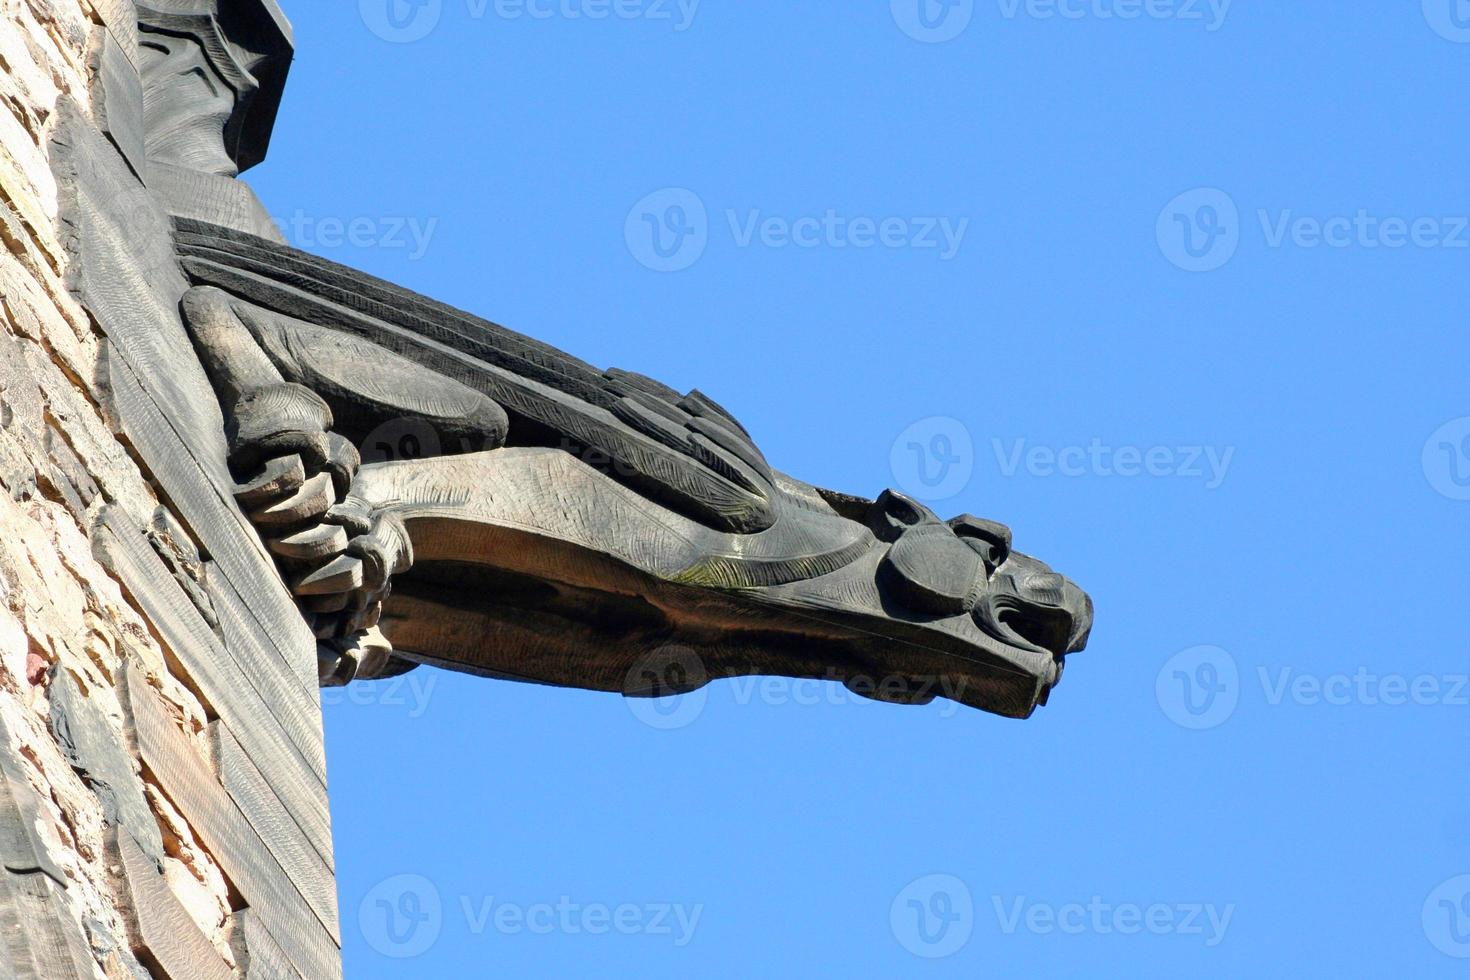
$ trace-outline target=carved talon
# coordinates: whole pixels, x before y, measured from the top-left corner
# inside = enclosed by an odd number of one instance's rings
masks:
[[[382,612],[382,601],[375,601],[365,609],[353,617],[350,622],[353,631],[357,632],[376,628],[381,618]]]
[[[337,557],[321,567],[300,577],[292,585],[293,594],[299,596],[317,596],[341,592],[351,592],[360,588],[363,583],[363,562],[359,559],[345,554]]]
[[[396,515],[380,513],[374,517],[369,531],[353,538],[347,548],[347,553],[360,558],[364,565],[364,588],[375,592],[384,588],[393,575],[407,570],[413,563],[412,545],[402,520]]]
[[[321,640],[336,643],[351,643],[378,624],[393,575],[408,569],[412,563],[412,547],[401,518],[375,509],[339,486],[341,481],[357,474],[357,449],[334,433],[327,436],[334,445],[327,468],[303,481],[304,466],[297,455],[267,461],[258,476],[237,489],[237,499],[256,505],[249,516],[265,534],[268,549],[278,557],[300,607],[309,616],[314,634]],[[324,676],[337,676],[335,667]]]
[[[318,646],[319,680],[323,687],[344,686],[355,679],[369,679],[401,672],[416,665],[407,664],[392,657],[392,645],[375,626],[349,638],[321,642]]]
[[[377,624],[391,575],[411,565],[411,547],[400,519],[372,511],[363,501],[350,498],[342,484],[355,476],[359,463],[356,448],[335,433],[327,433],[329,451],[326,468],[307,479],[299,453],[266,461],[257,476],[236,488],[236,499],[251,507],[249,517],[262,530],[268,549],[278,558],[302,610],[313,619],[313,631],[320,639],[347,641]]]
[[[351,593],[343,592],[328,595],[299,597],[299,604],[303,610],[312,613],[323,615],[338,613],[348,609]]]
[[[346,438],[335,432],[330,432],[328,436],[328,454],[324,469],[331,474],[333,485],[338,499],[346,497],[350,491],[351,484],[361,464],[361,459],[358,449]]]
[[[361,463],[355,446],[336,433],[321,433],[326,450],[323,468],[309,477],[300,453],[270,459],[259,465],[259,473],[236,488],[235,496],[264,535],[268,549],[278,558],[301,608],[311,618],[314,635],[326,642],[353,644],[378,623],[391,576],[411,566],[412,551],[405,528],[398,517],[374,511],[366,502],[350,496],[350,485]],[[281,445],[297,437],[277,432]],[[386,644],[380,633],[375,643]],[[326,676],[336,676],[336,666]]]
[[[306,478],[305,469],[299,454],[274,459],[268,462],[254,478],[236,486],[234,496],[241,507],[247,510],[256,509],[293,493],[301,487]]]
[[[348,538],[345,530],[338,525],[320,524],[282,538],[269,539],[266,546],[279,557],[306,561],[326,559],[347,551]]]
[[[333,502],[331,475],[326,473],[320,473],[308,479],[293,495],[251,512],[249,516],[253,523],[267,527],[285,527],[302,524],[325,516]]]
[[[326,521],[344,527],[353,538],[370,532],[372,528],[373,512],[371,505],[361,498],[354,496],[349,492],[347,496],[331,507],[326,517]]]

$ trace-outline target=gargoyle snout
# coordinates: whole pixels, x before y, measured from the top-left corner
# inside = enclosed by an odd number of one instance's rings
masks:
[[[975,621],[989,635],[1010,644],[1059,656],[1080,651],[1085,647],[1093,620],[1092,602],[1086,594],[1071,581],[1030,556],[1013,552],[995,574],[985,595],[981,597],[974,610]]]

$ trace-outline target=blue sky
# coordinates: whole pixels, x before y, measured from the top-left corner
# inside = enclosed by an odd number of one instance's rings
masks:
[[[615,696],[493,682],[431,671],[324,697],[348,976],[1022,976],[1461,975],[1470,946],[1470,807],[1462,766],[1470,706],[1463,610],[1470,468],[1466,91],[1470,76],[1470,4],[1142,0],[707,4],[652,0],[365,0],[290,5],[299,51],[268,162],[247,176],[296,244],[497,320],[584,357],[706,391],[735,411],[775,465],[813,483],[868,495],[898,485],[950,515],[967,511],[1009,523],[1019,546],[1076,579],[1096,600],[1097,628],[1048,706],[1023,723],[937,703],[907,709],[855,701],[839,688],[724,682],[649,715]]]

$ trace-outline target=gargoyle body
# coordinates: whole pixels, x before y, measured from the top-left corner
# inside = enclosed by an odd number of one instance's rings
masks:
[[[249,234],[178,218],[176,248],[194,287],[183,301],[185,319],[224,408],[239,500],[268,542],[324,645],[327,682],[391,673],[419,661],[491,676],[645,695],[677,693],[725,675],[770,674],[833,679],[883,701],[923,702],[939,695],[1014,717],[1028,715],[1059,679],[1064,656],[1083,647],[1091,622],[1090,602],[1072,583],[1012,548],[1006,527],[966,515],[946,522],[896,491],[868,500],[816,488],[773,470],[736,419],[700,391],[683,395],[641,374],[596,368],[512,331],[325,260]]]

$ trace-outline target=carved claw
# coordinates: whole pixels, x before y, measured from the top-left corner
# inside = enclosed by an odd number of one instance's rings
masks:
[[[407,569],[412,564],[412,548],[400,518],[373,510],[366,502],[349,495],[360,462],[355,446],[335,433],[312,431],[256,421],[235,430],[253,437],[268,433],[248,450],[240,442],[236,459],[248,459],[262,445],[299,450],[259,462],[255,473],[235,488],[235,497],[262,533],[269,550],[275,555],[317,637],[329,645],[319,657],[323,683],[343,683],[362,674],[361,651],[387,650],[368,659],[371,665],[386,661],[392,647],[376,628],[393,574]],[[291,396],[247,402],[258,406],[311,404]],[[319,466],[312,465],[313,453],[307,446],[316,444],[324,447]],[[296,413],[296,421],[313,417],[308,413]],[[343,649],[360,651],[349,656]]]
[[[369,529],[351,539],[346,552],[360,559],[364,566],[364,586],[370,591],[379,591],[386,587],[393,575],[407,570],[413,563],[412,543],[402,519],[396,514],[378,512],[373,515]]]
[[[266,528],[279,528],[296,527],[324,517],[333,503],[331,475],[321,472],[306,481],[293,493],[250,512],[250,520],[258,526]]]
[[[419,665],[393,656],[391,644],[377,628],[371,627],[347,638],[318,643],[319,681],[322,687],[337,687],[346,685],[354,680],[370,680],[404,673]]]
[[[342,554],[320,567],[296,579],[292,586],[293,595],[302,596],[317,596],[335,593],[350,593],[361,588],[363,583],[363,563],[350,555]]]
[[[186,292],[181,304],[185,320],[225,411],[230,469],[241,481],[234,489],[236,500],[262,534],[318,638],[335,646],[324,656],[323,679],[357,676],[368,652],[367,663],[381,668],[392,648],[376,629],[392,575],[412,565],[412,549],[401,520],[378,512],[350,492],[362,461],[351,440],[332,430],[334,419],[329,405],[312,388],[286,380],[249,331],[245,319],[257,312],[249,305],[214,287],[197,287]]]
[[[355,445],[339,433],[328,432],[328,453],[323,469],[331,475],[334,489],[338,499],[345,498],[350,491],[352,482],[361,464],[360,453]]]
[[[237,502],[245,510],[250,511],[291,495],[304,484],[306,477],[305,468],[299,455],[275,458],[268,462],[255,477],[236,487],[234,495]]]
[[[280,557],[304,561],[321,560],[345,552],[348,542],[347,532],[339,526],[328,524],[319,524],[305,530],[279,538],[266,540],[268,548]]]

